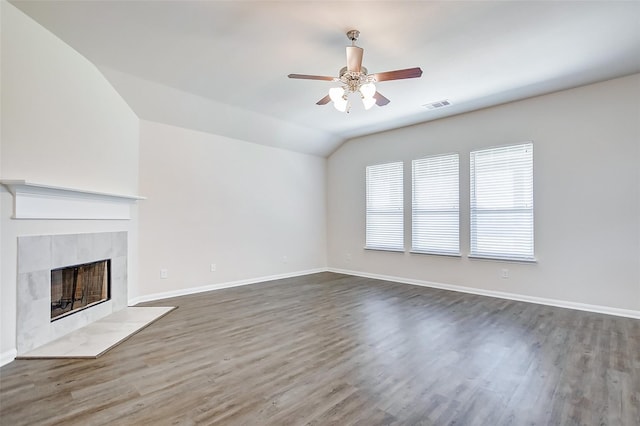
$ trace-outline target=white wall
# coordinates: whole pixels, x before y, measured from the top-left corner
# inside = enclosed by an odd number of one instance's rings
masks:
[[[104,66],[100,68],[106,77],[123,96],[141,119],[153,122],[158,122],[265,145],[323,157],[337,147],[341,142],[341,138],[319,129],[314,129],[221,102],[111,69]],[[250,125],[239,125],[239,123],[250,123]]]
[[[299,273],[326,267],[326,159],[168,125],[142,120],[140,127],[140,192],[148,198],[139,206],[140,264],[139,296],[186,292],[196,288],[267,277]],[[168,270],[168,279],[160,279],[160,272],[163,268]],[[216,271],[211,273],[210,264],[216,263]]]
[[[2,1],[1,42],[2,67],[1,74],[1,120],[0,170],[2,179],[21,179],[44,184],[123,194],[138,194],[138,151],[139,121],[134,113],[93,65],[71,48],[9,3]],[[137,228],[134,209],[134,219],[129,221],[23,220],[11,219],[14,199],[5,187],[0,187],[1,264],[0,287],[0,361],[5,361],[15,348],[16,314],[16,266],[17,236],[22,235],[55,234],[112,231],[129,231],[129,285],[135,287],[136,273]]]
[[[383,275],[490,291],[637,311],[640,307],[640,74],[548,95],[423,124],[351,140],[336,151],[328,160],[328,261],[331,268],[354,271],[371,275]],[[365,167],[370,164],[401,160],[405,161],[405,238],[407,250],[410,246],[411,160],[427,155],[459,151],[461,176],[461,258],[371,251],[364,251]],[[533,140],[534,148],[535,241],[537,264],[522,264],[468,259],[469,235],[469,152],[474,149]],[[501,268],[509,269],[509,279],[500,279]]]

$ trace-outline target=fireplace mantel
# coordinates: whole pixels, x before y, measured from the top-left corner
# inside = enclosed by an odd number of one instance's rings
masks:
[[[146,198],[137,196],[113,194],[47,185],[29,182],[24,180],[0,180],[1,184],[7,187],[14,197],[14,213],[12,218],[17,219],[80,219],[125,220],[130,219],[130,205]]]

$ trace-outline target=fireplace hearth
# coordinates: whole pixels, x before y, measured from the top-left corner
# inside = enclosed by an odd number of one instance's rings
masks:
[[[85,264],[69,266],[52,270],[51,275],[51,322],[102,302],[109,300],[110,296],[110,260],[106,259]]]

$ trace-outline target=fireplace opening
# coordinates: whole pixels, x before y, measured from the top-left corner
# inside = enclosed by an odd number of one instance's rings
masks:
[[[111,261],[107,259],[85,264],[68,266],[51,271],[51,322],[110,299],[111,267]]]

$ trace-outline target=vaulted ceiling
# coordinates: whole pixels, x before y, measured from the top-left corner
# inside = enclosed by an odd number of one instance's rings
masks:
[[[640,72],[640,1],[579,1],[575,2],[505,1],[182,1],[26,1],[12,0],[15,5],[95,64],[141,118],[325,157],[350,138],[599,81]],[[365,111],[356,101],[350,114],[340,113],[330,105],[315,105],[335,82],[287,79],[289,73],[336,76],[345,63],[346,31],[357,28],[361,33],[358,45],[364,48],[364,65],[371,73],[420,66],[424,72],[422,78],[378,83],[378,90],[392,101],[389,105]],[[452,105],[431,111],[422,105],[447,99]]]

